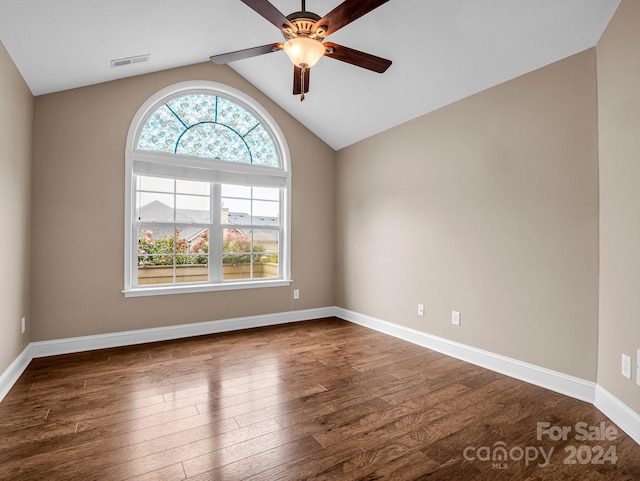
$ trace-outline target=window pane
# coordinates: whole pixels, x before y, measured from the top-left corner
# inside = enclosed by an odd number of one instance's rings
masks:
[[[274,278],[279,276],[278,264],[279,260],[279,234],[277,230],[265,229],[257,229],[253,231],[242,231],[235,229],[225,229],[224,233],[223,274],[223,280],[258,278]],[[254,238],[252,243],[252,234]]]
[[[223,280],[251,278],[251,234],[235,229],[224,229],[223,234]]]
[[[184,195],[176,195],[176,221],[181,222],[193,222],[198,223],[209,222],[210,218],[210,201],[209,197]]]
[[[254,215],[253,221],[253,225],[258,226],[277,226],[279,225],[279,221],[278,217],[255,216]]]
[[[199,195],[210,196],[210,185],[208,182],[192,181],[180,180],[176,180],[176,192],[180,194],[186,194]]]
[[[279,253],[279,232],[276,230],[254,229],[253,233],[254,241],[254,252],[275,253]]]
[[[208,264],[209,242],[209,236],[210,234],[208,229],[200,229],[197,233],[193,234],[188,237],[189,249],[189,255],[194,256],[192,259],[192,263],[199,264]]]
[[[232,197],[243,198],[247,199],[251,198],[251,187],[249,186],[238,185],[228,184],[222,184],[221,189],[223,197]]]
[[[179,231],[177,245],[178,254],[176,257],[176,282],[180,283],[185,282],[189,282],[208,281],[209,245],[209,229],[186,229]]]
[[[166,262],[166,258],[163,254],[174,254],[174,236],[171,230],[157,230],[155,231],[148,227],[141,227],[138,232],[138,249],[139,261],[141,256],[145,256],[145,265],[151,264],[156,265],[162,264]],[[173,260],[169,263],[173,265]]]
[[[222,215],[221,217],[223,225],[225,223],[237,225],[251,225],[251,200],[222,198]]]
[[[165,284],[173,284],[174,275],[173,256],[138,256],[138,285]]]
[[[280,188],[260,187],[253,187],[253,199],[280,201]]]
[[[271,225],[275,226],[279,225],[279,202],[267,201],[253,201],[252,206],[253,204],[253,225]]]
[[[180,135],[184,130],[184,126],[176,116],[163,104],[150,116],[141,131],[138,144],[138,149],[145,150],[171,152],[175,152],[175,145]]]
[[[216,103],[217,97],[203,94],[191,94],[178,97],[168,101],[166,103],[179,119],[187,126],[191,126],[199,122],[210,121],[215,121],[216,109]]]
[[[227,125],[242,136],[244,136],[250,131],[256,127],[259,123],[253,114],[241,106],[233,102],[222,97],[218,97],[218,113],[217,122]]]
[[[176,149],[176,154],[218,159],[223,160],[244,163],[250,163],[251,154],[247,146],[241,137],[235,132],[227,127],[218,124],[208,123],[198,124],[190,128],[181,136]]]
[[[177,256],[176,263],[181,265],[184,264],[208,264],[209,238],[209,230],[205,228],[194,227],[192,228],[185,228],[181,230],[177,229],[177,243],[176,250]]]
[[[253,245],[254,255],[253,278],[259,278],[278,277],[278,231],[257,229],[253,231]]]
[[[275,144],[272,138],[263,125],[259,125],[246,135],[244,139],[252,153],[252,164],[271,167],[281,167],[280,159],[279,159]]]
[[[174,237],[172,230],[161,232],[146,228],[140,228],[138,238],[138,285],[161,284],[168,284],[173,283],[174,247]]]
[[[174,198],[173,194],[164,194],[139,192],[137,198],[137,210],[136,214],[139,221],[148,222],[173,222],[174,218]]]
[[[197,264],[193,262],[189,262],[182,265],[176,265],[176,283],[197,282],[204,282],[208,281],[208,263],[201,263]]]
[[[251,235],[251,231],[244,231],[237,229],[223,229],[223,253],[248,253],[252,251],[251,246],[252,242]],[[249,262],[249,257],[247,254],[245,262]]]
[[[237,279],[247,279],[251,278],[252,266],[249,261],[244,261],[242,258],[250,256],[236,255],[231,255],[227,254],[223,256],[223,280],[227,281]]]
[[[138,176],[137,179],[138,183],[137,188],[139,190],[158,192],[173,193],[174,191],[174,179],[168,178],[155,177],[145,176]]]
[[[267,278],[278,277],[279,273],[278,265],[279,259],[279,232],[275,230],[257,229],[253,230],[254,242],[254,261],[253,278]]]
[[[278,254],[272,254],[268,255],[264,254],[259,256],[254,260],[253,273],[253,278],[274,278],[279,276],[278,258]]]

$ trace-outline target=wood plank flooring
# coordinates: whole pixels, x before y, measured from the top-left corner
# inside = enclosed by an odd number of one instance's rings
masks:
[[[573,480],[640,480],[640,447],[619,429],[591,405],[513,379],[335,318],[166,342],[35,359],[0,405],[0,480],[134,480],[138,481],[273,480],[508,480],[512,481]],[[551,437],[563,429],[569,429],[564,440]],[[599,428],[609,429],[608,438],[597,437]],[[593,439],[583,440],[580,436],[586,429]],[[537,424],[549,422],[546,432]]]

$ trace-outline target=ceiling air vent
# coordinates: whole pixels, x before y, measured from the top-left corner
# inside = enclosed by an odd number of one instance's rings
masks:
[[[111,61],[111,67],[113,68],[142,63],[148,62],[150,59],[150,54],[141,55],[132,57],[117,59]]]

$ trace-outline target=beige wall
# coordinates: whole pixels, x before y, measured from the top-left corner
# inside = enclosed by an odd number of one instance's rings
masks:
[[[595,382],[597,365],[598,265],[598,199],[596,57],[592,49],[491,89],[377,135],[338,152],[337,173],[337,301],[341,307]],[[462,327],[451,325],[451,310],[462,311]],[[417,317],[417,303],[426,304],[426,317]]]
[[[33,99],[32,95],[12,61],[2,43],[0,43],[0,223],[3,233],[0,237],[0,252],[4,253],[0,266],[0,375],[11,364],[30,341],[29,278],[31,185],[31,154]],[[20,320],[23,316],[27,316],[28,326],[26,334],[21,334]]]
[[[228,67],[206,63],[38,97],[35,101],[34,150],[33,240],[38,248],[33,251],[33,296],[34,340],[45,340],[222,319],[334,305],[331,265],[325,260],[333,258],[334,221],[333,215],[335,164],[335,152]],[[288,287],[136,298],[123,298],[124,186],[124,155],[127,132],[133,116],[145,100],[164,87],[184,80],[210,80],[223,83],[244,91],[264,106],[280,126],[288,142],[292,159],[292,251],[293,287]],[[87,265],[101,265],[102,276],[87,275]],[[301,289],[301,299],[292,302],[291,288]]]
[[[635,365],[637,358],[636,350],[640,348],[640,94],[640,3],[636,0],[624,0],[597,47],[600,150],[600,286],[598,383],[640,414],[640,387],[636,383]],[[633,371],[632,381],[621,375],[621,353],[631,356]]]

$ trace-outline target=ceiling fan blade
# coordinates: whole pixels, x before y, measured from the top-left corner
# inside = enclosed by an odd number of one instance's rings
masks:
[[[241,0],[241,1],[274,25],[281,30],[287,28],[294,32],[297,30],[292,23],[275,7],[267,0]]]
[[[385,3],[390,0],[346,0],[326,15],[315,23],[312,29],[314,32],[321,27],[325,30],[323,36],[327,36]]]
[[[323,45],[325,46],[326,50],[325,56],[379,73],[382,73],[386,71],[392,63],[392,61],[366,53],[330,42],[325,42]]]
[[[284,44],[280,43],[270,44],[241,50],[218,55],[211,56],[210,60],[215,63],[220,65],[235,61],[249,58],[273,52],[282,50]]]
[[[298,95],[302,94],[302,77],[301,73],[302,69],[298,66],[294,66],[294,70],[293,93],[294,95]],[[308,93],[309,89],[310,69],[306,68],[304,76],[304,93]]]

